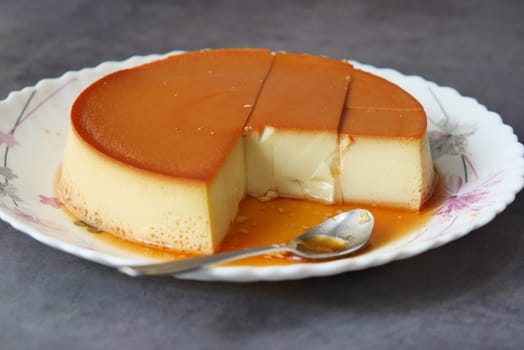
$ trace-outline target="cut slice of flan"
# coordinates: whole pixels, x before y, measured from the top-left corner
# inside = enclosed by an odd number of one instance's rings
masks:
[[[237,212],[239,203],[246,193],[265,199],[280,196],[318,200],[329,203],[354,201],[418,210],[429,193],[433,177],[433,170],[425,136],[425,115],[419,103],[400,88],[378,77],[356,70],[345,62],[307,55],[276,53],[261,49],[224,49],[186,53],[109,75],[89,86],[76,100],[71,111],[71,126],[57,190],[70,210],[88,223],[126,239],[186,251],[208,254],[213,252],[226,233]]]
[[[338,151],[338,128],[353,68],[344,62],[311,55],[276,53],[271,71],[258,98],[253,112],[248,121],[246,128],[246,154],[247,190],[248,194],[265,200],[281,196],[295,198],[305,198],[330,203],[338,202],[336,187],[339,166]]]
[[[347,98],[340,126],[340,167],[341,171],[340,186],[344,202],[367,203],[413,210],[419,210],[432,192],[435,181],[435,177],[428,140],[426,134],[427,118],[423,108],[416,99],[396,85],[375,75],[356,69],[352,75],[352,85]]]
[[[239,201],[245,196],[245,170],[242,131],[274,57],[269,50],[232,49],[195,52],[175,56],[131,69],[120,71],[102,78],[86,89],[77,99],[72,108],[71,129],[65,151],[58,191],[69,209],[85,221],[101,229],[130,240],[192,252],[211,253],[222,239],[236,215]]]

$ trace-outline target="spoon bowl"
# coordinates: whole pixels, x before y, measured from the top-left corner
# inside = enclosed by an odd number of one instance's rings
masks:
[[[312,260],[322,260],[343,257],[355,252],[367,245],[373,231],[375,221],[372,213],[364,209],[354,209],[337,215],[325,221],[303,234],[286,243],[222,253],[202,257],[178,260],[152,264],[119,267],[120,271],[131,276],[150,275],[170,275],[247,257],[275,252],[288,252],[300,257]]]
[[[288,242],[287,246],[293,249],[292,253],[305,258],[314,260],[329,259],[347,255],[356,251],[367,245],[374,227],[374,218],[370,211],[362,209],[355,209],[337,215],[327,220],[305,233]]]

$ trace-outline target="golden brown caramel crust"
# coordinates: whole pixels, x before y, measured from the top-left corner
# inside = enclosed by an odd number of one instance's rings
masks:
[[[336,60],[304,54],[277,53],[270,73],[264,85],[254,110],[248,122],[248,126],[255,130],[270,126],[280,129],[315,130],[337,132],[338,127],[353,67],[349,64]]]
[[[367,72],[355,68],[352,74],[351,85],[345,104],[345,108],[371,109],[369,108],[380,109],[404,109],[421,110],[422,106],[415,98],[401,88],[385,79]]]
[[[355,136],[397,137],[406,138],[422,138],[425,134],[427,126],[427,119],[423,107],[415,98],[398,86],[382,78],[362,70],[354,69],[349,92],[346,99],[344,112],[341,119],[339,132]]]
[[[126,164],[142,169],[169,176],[204,181],[212,179],[221,166],[240,135],[251,110],[245,106],[254,105],[257,95],[271,65],[273,57],[268,49],[225,49],[224,50],[202,51],[179,55],[134,68],[117,72],[98,80],[81,94],[73,106],[72,113],[73,126],[81,137],[99,151]]]
[[[72,109],[72,124],[80,137],[102,153],[125,164],[163,175],[200,181],[208,181],[214,177],[237,140],[246,124],[254,129],[269,126],[285,129],[335,131],[352,135],[407,137],[422,137],[426,130],[426,115],[417,100],[396,85],[372,74],[356,69],[344,62],[311,55],[278,53],[273,56],[267,49],[225,49],[186,53],[134,68],[113,73],[95,82],[79,96]]]

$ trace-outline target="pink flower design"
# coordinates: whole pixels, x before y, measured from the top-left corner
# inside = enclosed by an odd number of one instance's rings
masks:
[[[448,219],[453,216],[465,211],[470,211],[474,212],[481,209],[485,199],[489,192],[490,187],[500,182],[500,172],[489,176],[483,181],[478,183],[478,186],[471,190],[467,191],[463,191],[463,179],[459,176],[448,176],[445,183],[448,196],[446,200],[437,212],[436,215],[442,218]]]
[[[21,218],[35,223],[40,223],[40,219],[29,213],[20,209],[21,208],[15,207],[14,210],[15,215],[16,215]]]
[[[54,197],[48,197],[43,195],[39,195],[40,201],[42,203],[50,206],[57,209],[63,206],[63,204],[58,198]]]
[[[5,133],[1,131],[0,132],[0,146],[1,144],[5,144],[9,147],[12,147],[16,145],[18,145],[18,143],[14,137],[15,136],[11,133]]]
[[[53,222],[48,220],[42,219],[29,212],[24,210],[19,207],[16,207],[12,209],[14,214],[22,219],[42,226],[53,230],[60,230],[64,229],[61,226],[57,225]]]
[[[435,216],[441,220],[440,224],[446,225],[435,231],[426,227],[417,233],[406,245],[434,240],[448,233],[450,229],[461,215],[465,213],[473,214],[482,209],[485,205],[490,203],[486,199],[489,193],[490,187],[501,181],[501,172],[488,175],[483,181],[478,181],[475,188],[466,191],[463,187],[464,183],[460,176],[448,176],[445,178],[446,192],[447,192],[446,199],[436,212]],[[428,233],[433,231],[433,234]]]

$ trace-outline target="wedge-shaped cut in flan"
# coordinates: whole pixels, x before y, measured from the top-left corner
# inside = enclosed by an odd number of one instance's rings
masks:
[[[267,50],[240,50],[205,51],[179,55],[131,69],[117,72],[98,80],[79,96],[72,109],[72,127],[66,148],[58,189],[67,207],[87,222],[107,231],[131,240],[188,251],[211,253],[222,239],[236,215],[239,201],[245,196],[245,173],[242,131],[264,80],[270,68],[274,56]]]
[[[58,185],[58,192],[69,209],[87,223],[126,239],[179,250],[207,254],[212,253],[227,232],[236,215],[240,201],[248,194],[264,200],[279,196],[310,199],[328,203],[359,202],[418,210],[431,192],[434,174],[426,136],[426,116],[420,104],[410,95],[391,82],[354,68],[349,63],[308,55],[275,53],[262,49],[223,49],[185,53],[108,75],[88,87],[76,100],[71,111],[71,126]]]
[[[263,199],[268,199],[279,196],[298,198],[306,198],[331,203],[336,202],[336,185],[339,165],[338,154],[338,127],[351,76],[352,66],[343,62],[316,56],[306,55],[277,53],[270,73],[263,87],[246,128],[247,194]]]
[[[426,114],[417,100],[399,87],[388,81],[372,74],[355,69],[352,78],[352,86],[346,102],[340,128],[340,163],[341,169],[340,186],[344,202],[352,202],[367,203],[413,210],[419,210],[432,192],[435,181],[435,176],[428,142],[426,134],[427,122]]]

